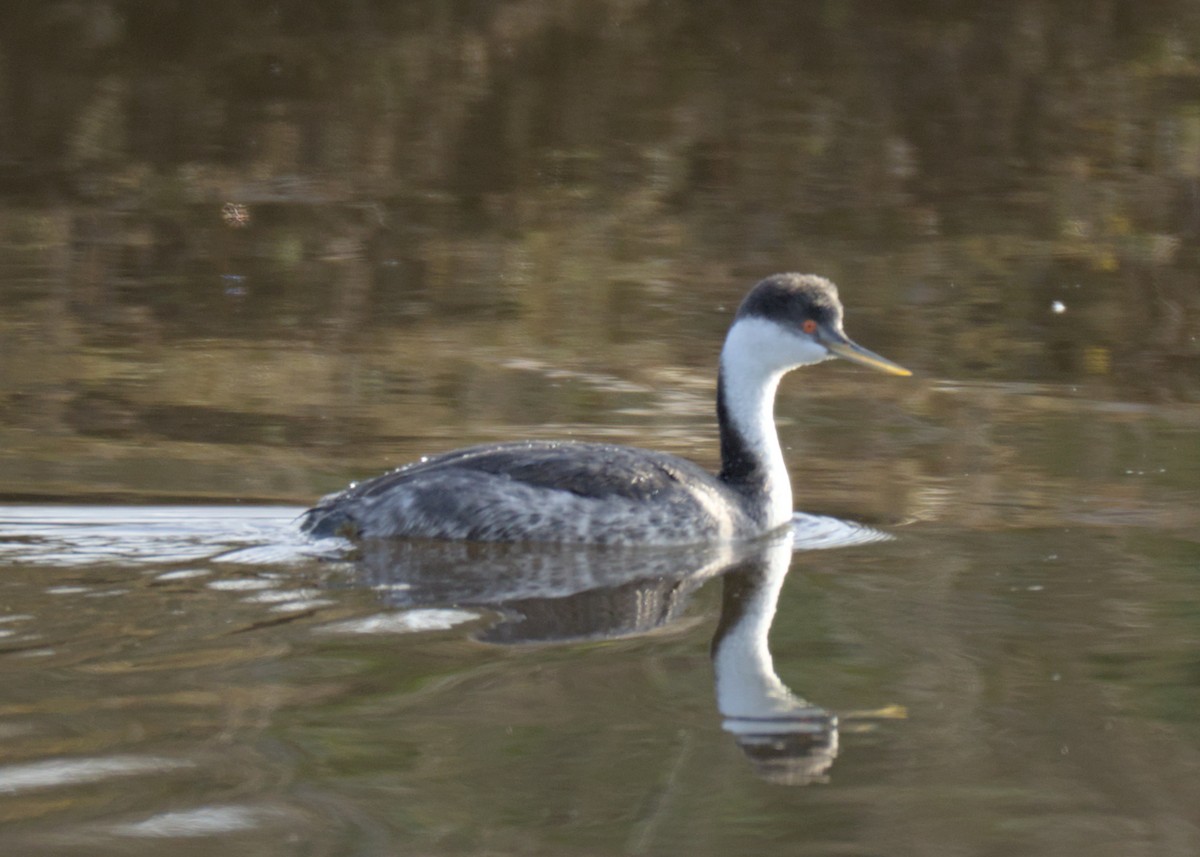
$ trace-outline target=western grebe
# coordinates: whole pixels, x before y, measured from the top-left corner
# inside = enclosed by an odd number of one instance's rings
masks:
[[[310,535],[361,538],[423,538],[483,541],[576,542],[602,544],[685,544],[752,539],[788,524],[793,514],[790,480],[774,426],[773,403],[780,378],[792,369],[839,357],[894,375],[911,375],[909,371],[851,342],[842,331],[842,307],[834,284],[820,276],[789,273],[770,276],[753,287],[736,313],[721,352],[717,389],[722,471],[716,477],[688,460],[659,452],[599,443],[535,441],[480,445],[424,459],[326,497],[304,515],[301,528]]]

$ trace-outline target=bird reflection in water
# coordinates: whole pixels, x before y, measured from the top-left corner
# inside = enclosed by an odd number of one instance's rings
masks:
[[[777,676],[768,644],[769,631],[776,612],[778,599],[792,559],[793,539],[787,538],[774,541],[759,552],[746,558],[724,574],[721,614],[711,647],[718,708],[723,717],[723,729],[732,734],[760,777],[774,783],[792,785],[807,784],[822,779],[832,765],[838,750],[838,716],[795,695]]]
[[[356,546],[359,583],[371,586],[393,607],[412,609],[453,606],[484,609],[496,619],[476,634],[479,640],[495,644],[560,643],[641,636],[680,622],[690,595],[712,577],[723,576],[722,609],[712,646],[717,704],[726,731],[733,735],[760,778],[779,784],[805,784],[822,779],[838,754],[838,717],[792,693],[775,674],[767,639],[794,552],[861,544],[889,538],[877,530],[832,518],[798,514],[790,531],[771,539],[743,545],[717,544],[660,548],[393,540],[364,541]]]

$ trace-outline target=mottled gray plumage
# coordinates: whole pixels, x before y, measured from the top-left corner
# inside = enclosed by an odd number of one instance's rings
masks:
[[[301,527],[315,536],[415,537],[489,541],[584,541],[592,543],[636,543],[683,544],[749,537],[761,528],[734,490],[691,461],[658,452],[607,444],[531,441],[472,447],[416,462],[327,497],[305,515]],[[722,519],[730,508],[737,510],[731,525]]]

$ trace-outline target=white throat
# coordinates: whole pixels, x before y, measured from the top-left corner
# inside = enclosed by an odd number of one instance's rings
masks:
[[[774,423],[774,401],[779,382],[787,371],[797,367],[829,359],[830,355],[822,345],[789,331],[777,323],[757,317],[745,317],[736,321],[729,331],[722,351],[720,368],[727,417],[745,444],[747,452],[755,458],[766,478],[768,529],[775,529],[791,520],[793,509],[789,475]]]

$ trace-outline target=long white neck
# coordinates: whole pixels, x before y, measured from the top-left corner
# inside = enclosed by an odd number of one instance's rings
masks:
[[[738,318],[730,330],[722,350],[718,386],[718,413],[721,433],[722,479],[751,499],[763,503],[764,529],[774,529],[790,521],[793,511],[790,480],[774,423],[774,399],[780,380],[787,371],[798,366],[827,359],[829,355],[821,346],[792,334],[776,323],[757,317]]]

